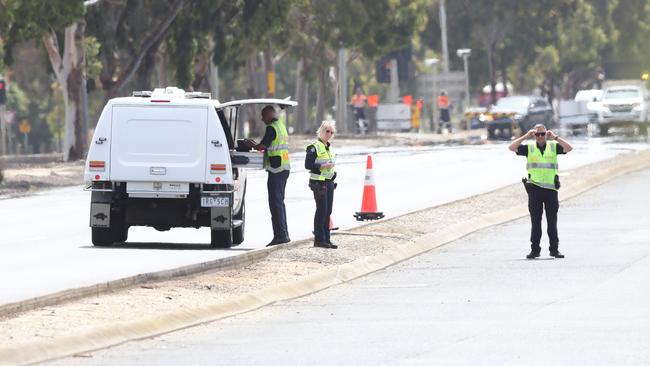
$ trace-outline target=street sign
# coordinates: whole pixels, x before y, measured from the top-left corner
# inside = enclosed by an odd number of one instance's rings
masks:
[[[24,119],[20,122],[19,127],[19,131],[24,134],[29,134],[31,131],[32,127],[28,120]]]
[[[9,125],[13,124],[16,113],[15,111],[6,111],[4,114],[5,122],[8,126]]]

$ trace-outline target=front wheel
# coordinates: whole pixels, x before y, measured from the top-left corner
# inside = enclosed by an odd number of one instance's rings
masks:
[[[599,135],[602,136],[608,136],[609,134],[609,130],[608,126],[599,126]]]

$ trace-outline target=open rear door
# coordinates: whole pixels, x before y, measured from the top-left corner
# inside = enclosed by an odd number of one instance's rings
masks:
[[[237,141],[237,127],[240,107],[251,105],[271,105],[276,106],[282,109],[297,106],[298,103],[289,99],[261,98],[255,99],[251,99],[235,100],[220,104],[215,107],[219,113],[220,118],[226,118],[235,142]],[[235,150],[231,150],[231,158],[233,166],[243,168],[262,168],[262,153],[253,151],[237,151],[237,145]]]

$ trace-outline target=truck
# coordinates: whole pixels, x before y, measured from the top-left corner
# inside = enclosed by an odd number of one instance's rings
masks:
[[[91,141],[85,165],[84,179],[87,190],[91,191],[90,208],[90,225],[92,233],[92,243],[96,246],[107,246],[127,241],[129,228],[133,226],[149,226],[163,232],[175,227],[209,227],[211,232],[211,247],[224,248],[243,243],[245,230],[245,205],[247,170],[263,168],[263,152],[253,151],[249,140],[238,140],[236,135],[240,107],[253,104],[274,105],[284,108],[296,106],[296,102],[286,99],[255,99],[239,100],[223,103],[211,98],[209,93],[189,92],[173,87],[169,87],[146,91],[134,92],[132,96],[115,98],[108,101],[100,116]]]
[[[646,135],[648,124],[649,95],[644,83],[631,81],[632,82],[619,81],[616,83],[609,83],[603,94],[601,105],[602,110],[597,121],[598,132],[602,136],[608,135],[612,127],[631,127],[636,129],[641,135]]]

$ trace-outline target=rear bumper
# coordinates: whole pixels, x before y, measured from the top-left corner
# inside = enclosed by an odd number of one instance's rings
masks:
[[[488,122],[486,126],[489,131],[493,131],[499,129],[508,129],[512,128],[515,124],[515,122],[510,118],[501,118],[503,119],[499,119]]]

